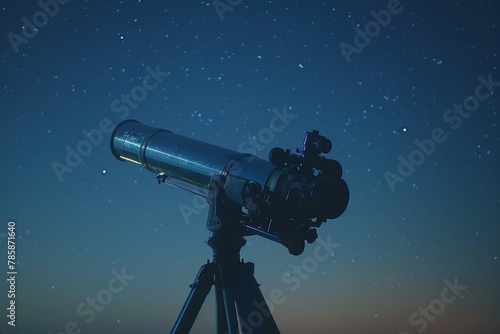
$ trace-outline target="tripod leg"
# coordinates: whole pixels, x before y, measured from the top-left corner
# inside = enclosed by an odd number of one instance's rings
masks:
[[[239,334],[239,329],[236,309],[235,302],[234,279],[236,278],[229,268],[227,271],[222,265],[220,268],[220,278],[222,294],[224,304],[226,320],[229,334]]]
[[[245,329],[247,333],[262,334],[280,334],[279,330],[260,290],[259,285],[253,276],[254,270],[253,263],[241,263],[238,271],[239,275],[236,279],[238,283],[235,294],[236,296],[236,302],[240,319],[240,323],[242,330]]]
[[[214,262],[205,264],[201,267],[191,287],[191,291],[174,325],[170,333],[173,334],[184,334],[189,332],[200,310],[205,299],[214,283],[214,275],[218,266]]]
[[[255,311],[263,313],[264,317],[262,326],[264,329],[263,333],[275,333],[279,334],[280,332],[276,323],[263,296],[258,283],[252,275],[253,284],[253,288],[255,296],[255,301],[253,305],[257,307],[258,305],[259,309],[256,308]]]
[[[220,272],[217,272],[215,278],[215,286],[216,308],[216,322],[217,334],[227,334],[228,330],[226,318],[226,312],[224,304],[224,300],[223,296],[222,287],[220,276]]]

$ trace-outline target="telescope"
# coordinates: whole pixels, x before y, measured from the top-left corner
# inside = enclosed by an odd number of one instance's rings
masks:
[[[302,254],[306,241],[312,244],[317,238],[317,228],[328,219],[338,218],[345,210],[349,199],[349,190],[342,176],[342,167],[337,161],[325,158],[322,154],[331,151],[332,142],[317,131],[306,132],[302,146],[293,153],[288,149],[274,148],[270,151],[268,161],[249,154],[241,153],[182,136],[166,130],[153,128],[133,120],[126,120],[117,125],[111,136],[111,150],[116,159],[135,163],[156,174],[157,182],[171,185],[203,197],[209,202],[207,225],[210,235],[206,243],[213,249],[213,261],[202,265],[191,287],[191,291],[170,333],[175,334],[189,333],[211,287],[215,287],[217,334],[253,333],[258,334],[276,334],[280,333],[254,275],[254,263],[240,260],[240,250],[246,243],[245,236],[258,235],[282,244],[294,255]]]
[[[156,174],[158,183],[165,183],[206,198],[209,203],[214,199],[214,193],[223,194],[224,203],[230,203],[235,211],[235,221],[230,222],[231,229],[239,231],[243,236],[258,235],[286,246],[291,254],[298,255],[302,253],[305,247],[305,242],[312,243],[317,239],[317,228],[328,219],[338,218],[345,210],[349,199],[349,191],[346,183],[342,178],[342,167],[338,161],[325,158],[322,154],[330,152],[333,143],[317,131],[305,132],[302,146],[292,153],[289,149],[273,148],[269,153],[269,160],[264,160],[250,154],[238,152],[179,135],[167,130],[153,128],[133,120],[125,120],[116,126],[111,137],[111,150],[116,159],[135,163]],[[219,220],[208,218],[207,227],[210,231],[216,231],[221,228]],[[213,181],[217,181],[217,191],[213,191]]]
[[[305,133],[302,148],[291,154],[289,149],[273,148],[269,153],[269,161],[261,159],[253,155],[238,152],[182,136],[167,130],[153,128],[133,120],[126,120],[117,125],[111,137],[111,151],[118,160],[133,162],[156,174],[159,183],[163,182],[203,197],[209,201],[211,196],[210,187],[211,182],[216,179],[227,200],[240,207],[241,214],[237,222],[232,222],[240,227],[243,235],[258,235],[282,244],[287,247],[291,254],[298,255],[302,253],[306,242],[311,243],[317,239],[317,228],[328,219],[338,218],[345,210],[349,200],[349,190],[342,176],[342,167],[338,161],[324,158],[321,154],[331,152],[332,142],[315,131]],[[208,229],[212,230],[218,227],[207,222]]]

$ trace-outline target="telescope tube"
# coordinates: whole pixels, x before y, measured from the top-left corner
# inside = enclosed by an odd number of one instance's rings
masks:
[[[264,186],[274,167],[269,161],[263,160],[249,154],[244,154],[176,134],[167,130],[150,127],[133,120],[126,120],[117,125],[111,136],[111,151],[116,158],[123,161],[129,161],[144,166],[147,170],[157,173],[164,173],[167,178],[164,182],[207,198],[210,183],[213,176],[219,176],[224,179],[229,175],[235,175],[242,179],[251,180]]]

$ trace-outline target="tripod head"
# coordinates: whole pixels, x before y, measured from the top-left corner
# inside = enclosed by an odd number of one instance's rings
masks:
[[[269,161],[260,159],[253,155],[240,153],[178,135],[166,130],[152,128],[136,121],[128,120],[117,125],[111,137],[111,149],[116,158],[123,161],[134,162],[157,174],[157,180],[196,194],[205,197],[213,211],[215,203],[224,204],[224,210],[230,209],[233,220],[224,224],[236,224],[231,230],[239,231],[243,235],[258,235],[286,246],[291,254],[298,255],[302,253],[306,242],[311,243],[317,239],[317,228],[328,219],[338,218],[345,210],[349,199],[349,191],[346,183],[342,178],[342,169],[340,163],[320,155],[331,151],[332,142],[317,131],[306,132],[302,146],[292,154],[289,149],[273,148],[269,154]],[[223,220],[216,218],[225,213],[219,212],[219,215],[208,215],[207,228],[214,233],[224,228]],[[218,185],[216,193],[213,186],[215,180]]]

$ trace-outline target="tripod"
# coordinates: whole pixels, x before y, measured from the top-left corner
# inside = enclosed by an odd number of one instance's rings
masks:
[[[212,232],[206,243],[213,249],[213,262],[208,261],[201,267],[193,282],[190,286],[191,290],[183,307],[172,329],[170,334],[183,334],[189,332],[212,286],[215,286],[216,308],[216,334],[225,334],[251,333],[260,334],[279,334],[279,330],[260,290],[259,285],[254,277],[254,264],[250,262],[246,263],[240,259],[240,250],[246,243],[243,231],[238,222],[241,215],[241,207],[233,205],[224,198],[224,192],[216,181],[212,181],[210,187],[212,196],[209,200],[209,214],[206,227]]]

